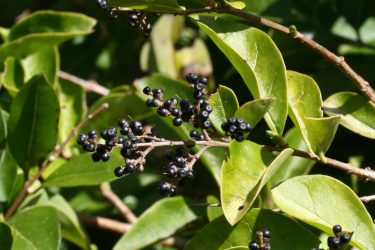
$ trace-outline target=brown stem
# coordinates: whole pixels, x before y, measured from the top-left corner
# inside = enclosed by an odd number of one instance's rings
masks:
[[[251,22],[270,28],[284,34],[291,35],[295,39],[299,41],[307,46],[311,49],[319,54],[342,71],[355,85],[363,94],[367,98],[372,102],[375,103],[375,92],[371,85],[355,71],[351,67],[345,60],[343,57],[338,56],[320,44],[309,38],[305,36],[301,33],[296,30],[292,30],[287,27],[280,24],[267,19],[232,7],[228,5],[225,6],[201,8],[199,9],[183,10],[179,10],[174,12],[170,12],[170,14],[181,15],[190,15],[194,14],[215,12],[217,13],[234,15],[235,16],[240,17]],[[128,11],[128,8],[119,8],[119,10]]]
[[[371,195],[369,196],[365,196],[360,198],[361,201],[365,203],[368,203],[375,200],[375,195]]]
[[[116,207],[122,215],[129,223],[133,224],[137,221],[137,217],[136,216],[124,203],[112,190],[108,183],[104,183],[100,185],[100,190],[102,195]]]
[[[127,223],[120,222],[115,220],[97,216],[93,216],[82,214],[78,214],[78,217],[80,221],[88,225],[102,229],[112,231],[117,233],[122,234],[129,231],[131,229],[132,225]]]
[[[74,128],[73,128],[68,136],[64,142],[58,147],[56,147],[53,153],[49,158],[48,160],[44,161],[42,165],[36,174],[30,180],[26,181],[23,188],[17,196],[11,205],[6,212],[4,216],[5,220],[9,219],[24,199],[28,193],[30,187],[34,184],[36,180],[38,180],[49,165],[47,164],[49,163],[58,157],[62,152],[64,148],[67,144],[74,136],[76,133],[86,122],[105,109],[109,107],[108,103],[104,103],[96,110],[92,113],[90,114],[83,120]]]
[[[194,167],[193,166],[196,162],[202,155],[210,146],[206,145],[207,146],[202,147],[197,153],[193,155],[191,161],[189,163],[188,167],[190,170]]]
[[[108,94],[109,94],[110,90],[101,85],[97,84],[96,82],[92,81],[85,80],[78,77],[70,74],[66,72],[60,70],[58,73],[58,77],[64,79],[81,86],[85,91],[97,93],[98,94],[104,96]]]

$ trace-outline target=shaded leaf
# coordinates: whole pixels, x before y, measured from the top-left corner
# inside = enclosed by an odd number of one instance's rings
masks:
[[[23,86],[24,82],[24,71],[20,62],[20,61],[13,57],[8,57],[4,64],[4,71],[0,76],[0,82],[9,93],[10,95],[14,96],[18,93],[19,89]]]
[[[249,123],[254,127],[264,116],[269,109],[274,100],[273,98],[265,98],[261,99],[258,99],[248,102],[244,104],[240,107],[237,110],[235,114],[236,117],[242,117],[245,121]]]
[[[212,195],[209,195],[206,200],[208,205],[207,208],[207,216],[210,222],[217,218],[224,214],[220,204],[220,200],[216,197]]]
[[[319,88],[315,81],[311,78],[303,74],[291,71],[288,71],[288,92],[289,114],[295,126],[299,129],[310,152],[316,153],[318,155],[324,154],[328,149],[336,133],[340,118],[337,116],[323,118],[323,114],[321,110],[322,104],[321,96]]]
[[[340,124],[352,131],[366,137],[370,138],[375,139],[375,105],[363,97],[363,96],[353,92],[340,92],[331,96],[324,101],[323,108],[324,112],[331,116],[340,116]]]
[[[111,153],[111,159],[107,162],[93,162],[90,153],[85,153],[74,157],[59,167],[56,171],[49,175],[43,183],[44,186],[58,186],[63,187],[86,186],[97,185],[101,183],[109,181],[117,178],[114,174],[114,169],[119,166],[124,164],[124,161],[120,153],[117,149]]]
[[[371,217],[362,203],[351,189],[339,181],[328,176],[318,175],[312,175],[297,177],[287,180],[272,190],[273,199],[277,206],[286,213],[307,223],[315,227],[320,229],[330,235],[333,235],[332,226],[337,224],[341,225],[344,231],[354,232],[350,244],[360,249],[375,249],[375,230]]]
[[[215,128],[217,130],[224,136],[224,132],[221,128],[222,123],[226,122],[229,118],[234,116],[236,111],[239,106],[237,98],[234,92],[230,88],[220,85],[218,86],[217,92],[211,95],[209,99],[210,104],[213,110],[210,116],[210,121],[211,119],[212,124]]]
[[[108,0],[108,5],[112,7],[126,7],[132,9],[137,9],[160,13],[169,13],[172,11],[176,11],[180,10],[180,6],[178,4],[177,0]]]
[[[0,222],[0,249],[5,250],[9,250],[12,248],[13,238],[12,234],[11,229],[8,225],[2,222]]]
[[[228,160],[224,161],[222,169],[221,196],[222,207],[226,218],[231,225],[235,224],[242,219],[242,218],[250,208],[252,204],[255,200],[261,189],[269,180],[275,172],[291,155],[293,150],[287,148],[276,157],[270,152],[265,149],[261,146],[250,141],[246,141],[240,142],[232,141],[229,147],[229,155]]]
[[[13,237],[14,239],[12,249],[31,249],[35,250],[48,249],[58,249],[59,244],[60,240],[60,229],[57,214],[53,208],[47,207],[34,207],[20,212],[10,219],[9,222],[13,230]]]
[[[63,197],[59,195],[55,195],[50,199],[46,205],[50,206],[56,209],[59,219],[61,226],[61,234],[63,238],[72,242],[83,249],[89,249],[88,240],[87,242],[86,236],[80,224],[76,214],[72,207],[69,204]]]
[[[16,177],[17,171],[17,164],[10,153],[7,147],[1,154],[0,159],[0,202],[6,202],[10,200],[11,199]]]
[[[286,69],[281,54],[269,36],[260,30],[237,24],[231,23],[226,20],[216,19],[212,17],[200,16],[198,24],[200,28],[204,30],[219,48],[223,52],[239,73],[255,98],[275,98],[274,102],[271,106],[265,117],[266,122],[270,128],[281,136],[283,131],[287,116],[287,88]]]
[[[196,215],[194,213],[188,206],[182,197],[177,197],[173,198],[169,198],[163,199],[155,203],[143,213],[132,227],[116,244],[114,248],[116,250],[122,249],[133,250],[141,249],[151,244],[167,237],[175,233],[180,228],[186,224],[196,219]]]
[[[258,237],[256,236],[256,232],[267,228],[272,234],[271,242],[272,250],[299,249],[311,249],[319,245],[319,240],[312,234],[302,226],[291,219],[278,213],[273,212],[269,210],[251,209],[239,223],[234,226],[229,225],[224,216],[218,218],[208,224],[194,236],[185,248],[185,250],[206,249],[216,249],[218,250],[231,249],[237,246],[247,246],[251,240],[258,241]]]
[[[309,172],[311,168],[316,162],[305,158],[295,156],[291,156],[286,162],[282,164],[279,169],[271,179],[270,184],[274,186],[285,180],[286,180],[292,177],[305,174]],[[294,127],[288,131],[284,137],[284,138],[288,144],[288,146],[292,148],[297,149],[304,151],[308,150],[306,145],[303,140],[302,135],[296,127]]]
[[[9,148],[17,163],[27,172],[29,168],[45,158],[48,153],[52,150],[56,142],[57,136],[58,108],[58,101],[53,89],[48,83],[44,77],[39,75],[32,78],[28,83],[23,86],[12,102],[10,115],[8,124],[9,130]]]
[[[8,56],[23,57],[45,48],[50,48],[76,36],[85,35],[91,33],[96,22],[95,20],[87,16],[80,14],[67,12],[47,11],[37,11],[23,19],[11,28],[8,37],[8,42],[1,45],[0,48],[0,63]]]

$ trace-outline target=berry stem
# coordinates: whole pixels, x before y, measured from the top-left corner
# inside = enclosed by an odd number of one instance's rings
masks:
[[[369,196],[365,196],[360,198],[361,201],[365,203],[368,203],[375,200],[375,195],[371,195]]]
[[[197,153],[193,155],[191,161],[189,162],[188,169],[191,170],[192,170],[194,165],[196,162],[208,148],[209,148],[211,147],[207,145],[203,147],[197,152]]]

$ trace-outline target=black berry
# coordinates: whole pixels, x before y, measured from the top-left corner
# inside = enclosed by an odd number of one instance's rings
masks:
[[[174,126],[178,126],[182,125],[183,121],[181,118],[177,117],[173,119],[173,124]]]
[[[259,243],[254,242],[256,241],[251,241],[249,245],[249,249],[252,250],[259,250],[260,248],[258,244]]]
[[[328,237],[327,240],[327,244],[330,249],[340,249],[340,247],[341,243],[339,238],[333,237]]]
[[[340,236],[340,240],[342,244],[346,244],[350,242],[351,236],[350,234],[346,233]]]
[[[125,173],[125,168],[122,166],[118,167],[114,170],[114,173],[116,177],[120,177],[124,175]]]
[[[88,138],[86,134],[80,134],[77,138],[77,143],[80,145],[84,145],[86,141]]]
[[[341,225],[334,225],[333,228],[332,228],[335,235],[338,236],[339,233],[342,232],[342,228]]]

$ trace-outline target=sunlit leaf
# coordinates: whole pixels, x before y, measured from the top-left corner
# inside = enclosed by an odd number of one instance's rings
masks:
[[[177,0],[108,0],[108,5],[112,7],[126,7],[132,9],[138,9],[150,11],[160,13],[169,13],[172,11],[178,11],[180,10],[180,6],[178,4]]]

